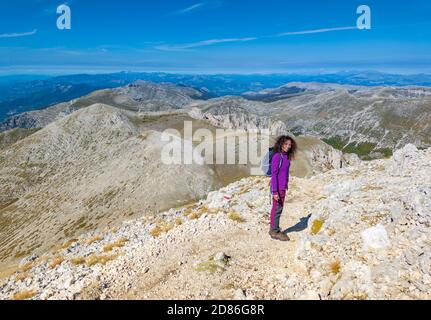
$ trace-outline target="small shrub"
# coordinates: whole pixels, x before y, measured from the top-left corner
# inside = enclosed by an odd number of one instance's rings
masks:
[[[85,263],[86,262],[85,258],[81,257],[77,257],[79,258],[75,258],[71,259],[71,263],[76,266],[79,265],[81,265]]]
[[[321,229],[323,225],[324,221],[319,219],[317,219],[313,221],[311,229],[311,234],[316,235]]]
[[[245,220],[239,213],[235,212],[231,212],[228,214],[228,218],[239,223],[241,223],[245,222]]]
[[[29,262],[25,264],[19,268],[19,271],[23,273],[24,273],[32,269],[34,266],[32,262]]]
[[[30,275],[26,272],[21,272],[23,273],[18,273],[15,277],[16,281],[22,281],[28,278],[29,276]]]
[[[341,264],[339,260],[337,260],[335,261],[331,263],[330,262],[329,268],[331,272],[331,273],[336,274],[338,274],[340,272],[341,268]]]
[[[225,260],[220,263],[219,263],[214,259],[214,255],[210,255],[212,256],[209,256],[207,261],[203,261],[197,264],[195,270],[197,271],[204,272],[208,272],[211,274],[213,274],[218,271],[225,271],[224,265],[225,266],[226,266],[229,260]]]
[[[150,235],[154,237],[155,238],[161,235],[162,233],[162,228],[160,226],[156,226],[150,230]]]
[[[56,268],[58,266],[63,262],[66,260],[62,257],[58,256],[56,257],[50,262],[49,267],[52,269]]]
[[[362,294],[358,294],[353,296],[353,300],[367,300],[369,298],[368,295],[369,294],[364,293]]]
[[[130,241],[129,240],[125,238],[123,238],[116,241],[115,242],[104,246],[103,251],[105,252],[109,252],[113,250],[115,248],[120,248],[124,246],[126,242]]]
[[[79,239],[73,239],[69,240],[62,245],[61,248],[62,249],[68,249],[71,245],[75,244],[78,240]]]
[[[203,261],[205,262],[200,262],[196,267],[196,271],[206,271],[212,274],[219,270],[220,266],[218,265],[213,261]]]
[[[117,255],[98,255],[94,254],[87,258],[86,260],[86,264],[90,267],[95,265],[100,264],[104,265],[110,261],[116,260],[115,259],[119,256]]]
[[[195,270],[201,272],[208,272],[211,274],[213,274],[218,271],[222,271],[226,270],[212,259],[198,263]]]
[[[12,300],[25,300],[29,299],[33,297],[37,294],[35,291],[24,291],[17,293],[14,296],[13,294]]]
[[[90,245],[96,242],[98,242],[104,239],[102,238],[104,237],[99,236],[95,236],[90,238],[86,241],[87,246],[88,245]]]
[[[170,223],[163,222],[158,225],[157,225],[152,229],[150,230],[150,234],[155,238],[159,236],[163,233],[169,232],[172,228],[173,230],[174,225]]]

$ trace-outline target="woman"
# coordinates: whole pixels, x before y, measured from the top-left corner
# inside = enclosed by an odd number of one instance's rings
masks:
[[[271,182],[272,204],[272,209],[270,215],[270,235],[273,239],[277,239],[283,241],[289,241],[290,239],[285,233],[281,232],[279,224],[281,214],[283,210],[286,192],[288,189],[290,165],[290,162],[294,157],[297,148],[295,140],[288,136],[285,135],[278,137],[273,149],[273,155],[271,163]]]

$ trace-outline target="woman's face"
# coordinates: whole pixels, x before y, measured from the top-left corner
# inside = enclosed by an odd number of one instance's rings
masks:
[[[282,151],[286,153],[291,149],[292,144],[291,140],[288,140],[284,142],[282,146]]]

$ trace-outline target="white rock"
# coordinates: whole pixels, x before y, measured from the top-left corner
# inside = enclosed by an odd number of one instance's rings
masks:
[[[246,296],[243,290],[241,289],[237,289],[236,291],[235,289],[234,295],[234,299],[237,300],[245,300],[246,298]]]
[[[387,232],[383,225],[379,224],[377,226],[369,228],[361,232],[361,234],[363,242],[363,248],[364,250],[375,249],[382,249],[387,247],[391,244],[390,243]]]

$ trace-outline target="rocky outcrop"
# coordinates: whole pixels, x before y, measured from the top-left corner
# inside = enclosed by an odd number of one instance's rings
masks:
[[[271,135],[289,134],[289,131],[284,123],[268,115],[261,114],[259,115],[252,112],[258,106],[253,103],[237,97],[230,97],[225,98],[215,99],[197,107],[198,104],[192,104],[191,109],[188,113],[192,118],[205,121],[216,127],[230,129],[253,129],[268,130]]]
[[[411,146],[405,146],[392,159],[361,162],[351,167],[335,169],[309,178],[292,177],[281,224],[292,240],[284,243],[271,239],[267,233],[269,204],[268,179],[263,177],[246,178],[209,194],[206,199],[193,204],[164,212],[154,220],[147,217],[123,223],[119,229],[86,234],[61,246],[54,252],[26,258],[16,272],[0,282],[0,298],[67,299],[295,299],[430,299],[431,285],[430,240],[431,224],[430,179],[431,149],[420,151]]]
[[[334,139],[341,148],[348,146],[375,158],[383,157],[392,151],[411,143],[423,148],[430,147],[431,124],[431,92],[430,88],[374,87],[350,86],[332,84],[294,82],[272,90],[268,89],[254,94],[248,93],[243,96],[252,100],[235,97],[224,97],[203,102],[196,106],[202,111],[193,111],[193,114],[219,125],[237,127],[269,127],[274,134],[289,131],[297,135],[311,135],[327,139]]]
[[[323,199],[310,207],[311,217],[308,223],[309,232],[302,234],[298,242],[296,257],[310,277],[302,276],[291,283],[296,290],[311,289],[317,297],[337,299],[369,299],[390,298],[394,299],[416,298],[429,299],[431,284],[431,261],[429,240],[431,233],[431,181],[425,173],[430,170],[431,149],[420,151],[408,144],[405,148],[398,150],[391,161],[378,161],[322,175],[311,179],[320,179],[324,184]]]

